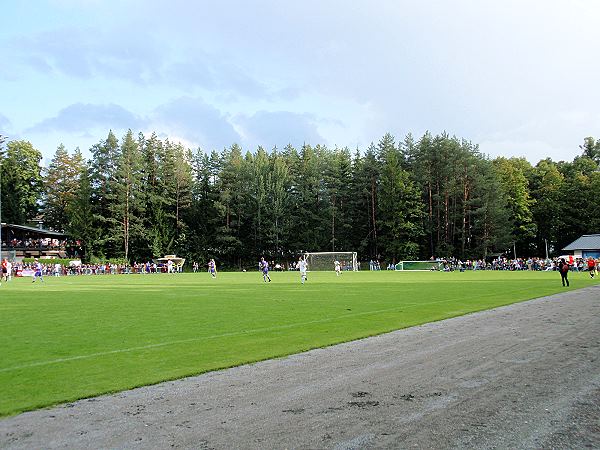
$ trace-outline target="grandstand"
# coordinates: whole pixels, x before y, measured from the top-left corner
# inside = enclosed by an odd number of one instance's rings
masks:
[[[19,259],[31,257],[46,258],[54,257],[61,258],[67,258],[69,255],[67,241],[67,235],[64,233],[27,226],[21,225],[1,223],[2,253],[11,255],[15,259]]]

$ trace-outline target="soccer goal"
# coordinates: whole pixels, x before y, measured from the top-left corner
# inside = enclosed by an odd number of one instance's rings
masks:
[[[358,271],[357,256],[357,252],[309,252],[304,255],[307,261],[309,271],[333,271],[335,267],[334,262],[336,261],[340,262],[341,268],[344,272],[344,270]]]
[[[439,271],[441,262],[437,261],[401,261],[395,265],[395,271]]]

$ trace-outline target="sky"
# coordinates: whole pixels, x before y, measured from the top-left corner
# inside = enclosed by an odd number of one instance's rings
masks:
[[[85,153],[112,129],[119,138],[129,129],[180,142],[193,149],[219,150],[237,143],[245,150],[281,148],[290,143],[298,148],[304,143],[364,149],[388,132],[400,140],[409,133],[418,138],[427,131],[436,134],[444,132],[475,143],[488,156],[524,157],[534,164],[541,159],[571,160],[582,152],[579,146],[587,135],[600,138],[600,0],[412,0],[305,0],[299,1],[251,0],[193,1],[183,0],[38,0],[25,2],[4,2],[0,19],[0,134],[30,141],[49,160],[62,142],[72,152],[77,146]]]

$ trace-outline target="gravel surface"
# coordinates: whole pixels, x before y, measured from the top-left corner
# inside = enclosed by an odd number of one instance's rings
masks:
[[[525,302],[288,357],[81,401],[0,420],[0,448],[81,448],[308,449],[426,448],[600,448],[600,285]]]

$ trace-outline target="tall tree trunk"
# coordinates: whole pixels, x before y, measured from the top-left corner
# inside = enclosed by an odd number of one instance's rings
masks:
[[[335,205],[336,201],[335,196],[334,194],[332,197],[332,230],[331,228],[332,236],[332,251],[335,252]]]
[[[371,207],[373,231],[373,236],[375,256],[378,257],[377,234],[376,216],[375,199],[375,192],[376,184],[375,177],[372,177],[371,190]]]
[[[431,181],[428,181],[428,190],[429,212],[429,225],[430,249],[430,253],[433,258],[434,255],[434,246],[433,223],[433,209],[432,188]]]

